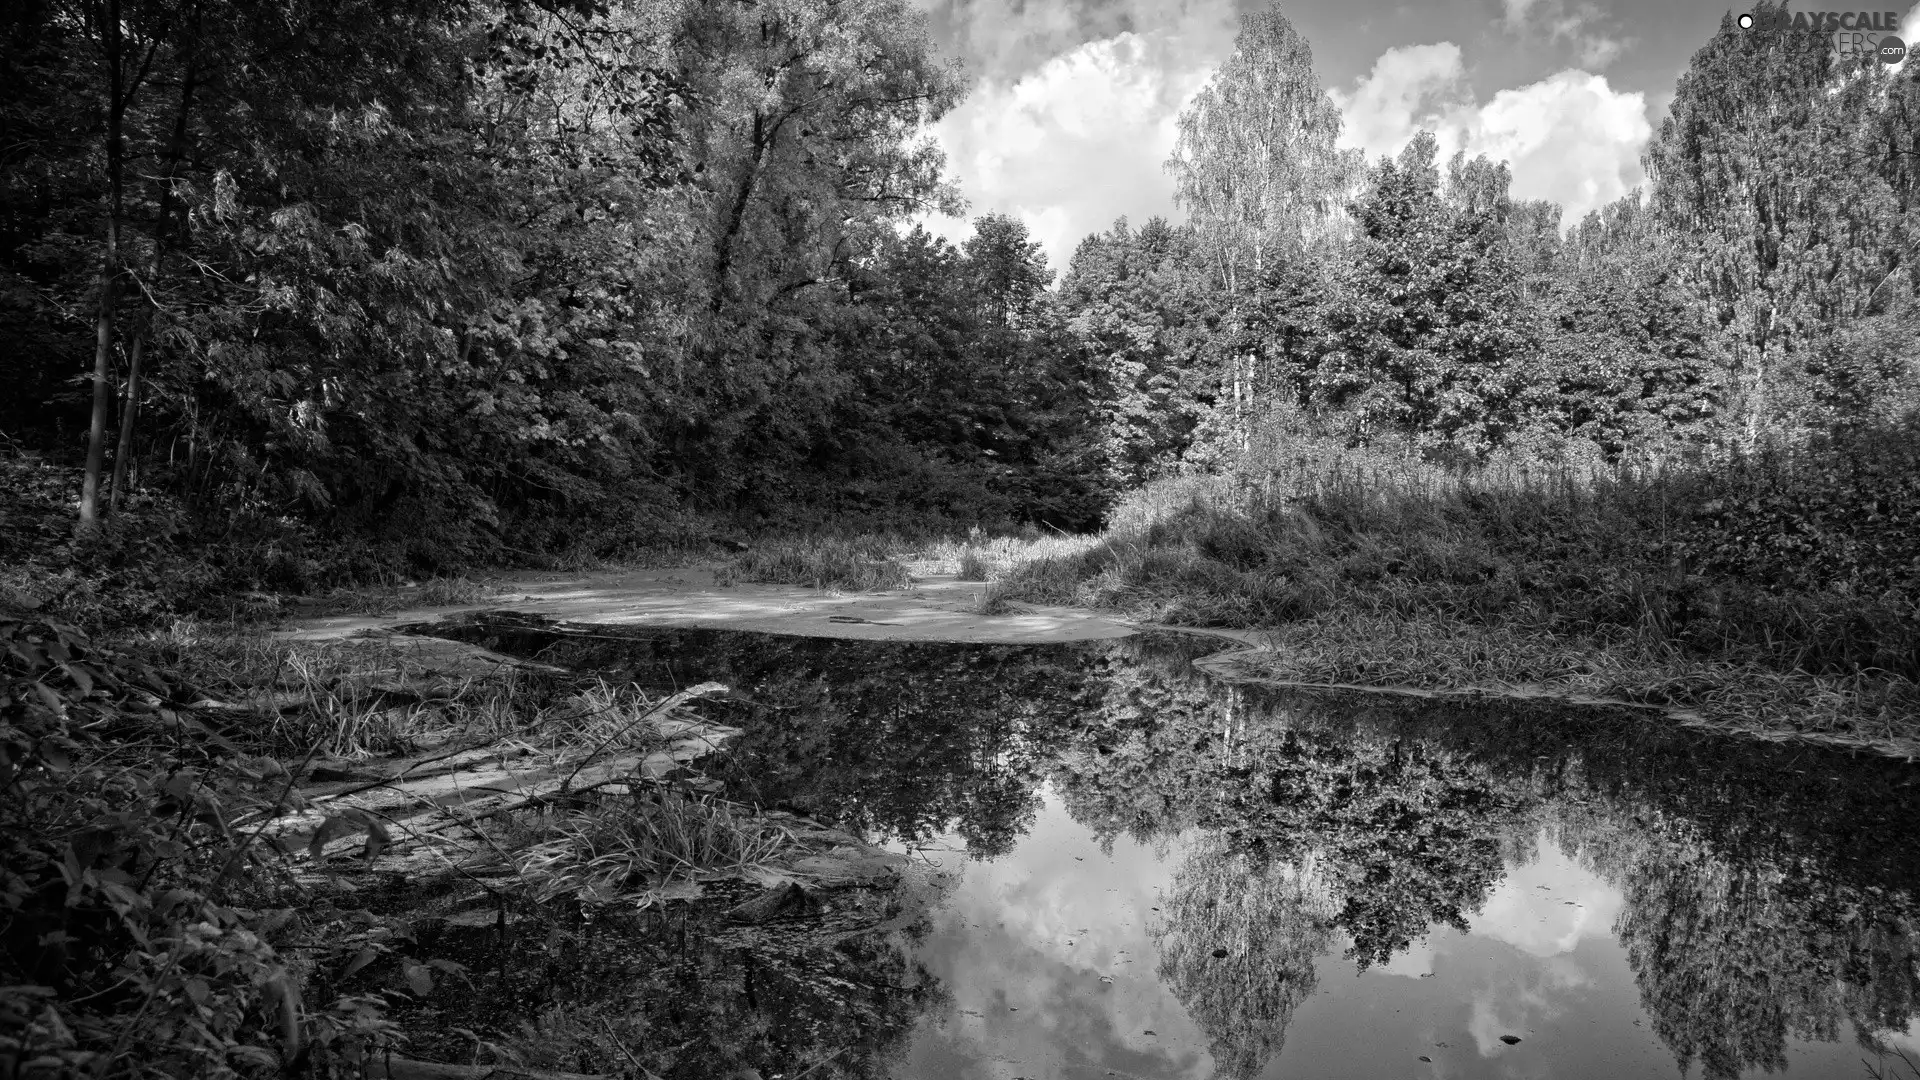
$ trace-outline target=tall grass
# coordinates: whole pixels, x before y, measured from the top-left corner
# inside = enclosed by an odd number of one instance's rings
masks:
[[[1179,624],[1260,627],[1337,614],[1456,619],[1580,637],[1632,640],[1645,648],[1837,676],[1873,671],[1920,677],[1920,628],[1913,618],[1919,594],[1883,562],[1860,560],[1840,572],[1852,575],[1823,585],[1803,568],[1808,563],[1842,564],[1844,554],[1788,546],[1778,556],[1765,546],[1772,530],[1793,540],[1792,524],[1768,520],[1766,501],[1784,502],[1804,474],[1785,471],[1728,474],[1510,463],[1471,472],[1447,471],[1419,462],[1312,445],[1296,458],[1253,471],[1159,481],[1119,505],[1105,538],[1074,555],[1027,560],[1006,579],[1016,599],[1122,608],[1141,616]],[[1765,485],[1777,494],[1747,495]]]
[[[1606,465],[1592,455],[1502,456],[1474,469],[1445,469],[1408,454],[1353,449],[1313,438],[1271,438],[1221,474],[1168,477],[1133,493],[1114,508],[1106,534],[1069,550],[1020,558],[997,582],[1006,599],[1118,609],[1139,619],[1181,625],[1271,629],[1295,672],[1329,681],[1431,685],[1524,683],[1737,713],[1877,737],[1896,729],[1920,736],[1920,617],[1920,441],[1879,432],[1806,449],[1703,461]]]
[[[336,587],[318,597],[308,613],[317,615],[348,614],[383,615],[410,608],[464,606],[479,604],[499,590],[495,587],[463,577],[437,577],[418,584],[392,582],[381,584]]]
[[[890,537],[815,536],[764,542],[738,557],[731,568],[732,576],[751,582],[807,585],[815,588],[862,592],[908,588],[912,581],[908,568],[896,555],[898,541]]]

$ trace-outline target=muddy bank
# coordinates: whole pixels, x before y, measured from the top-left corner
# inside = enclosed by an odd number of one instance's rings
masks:
[[[301,620],[278,635],[293,641],[375,640],[412,649],[452,671],[469,673],[513,659],[427,634],[399,633],[399,627],[472,617],[480,612],[508,611],[585,628],[596,626],[722,629],[862,640],[1021,644],[1063,643],[1123,638],[1143,631],[1166,630],[1218,640],[1220,653],[1197,662],[1215,678],[1295,689],[1374,694],[1429,700],[1499,700],[1638,710],[1684,726],[1725,735],[1873,753],[1908,760],[1920,759],[1920,741],[1891,734],[1875,738],[1847,732],[1808,730],[1705,713],[1701,710],[1535,685],[1471,685],[1438,689],[1414,685],[1329,682],[1298,678],[1261,631],[1182,627],[1137,622],[1089,609],[1018,604],[1011,614],[986,615],[978,610],[986,585],[943,574],[917,578],[910,589],[875,593],[843,593],[796,586],[727,583],[710,567],[573,573],[521,572],[498,579],[495,594],[476,604],[409,608],[382,615],[355,615]]]
[[[1068,642],[1123,637],[1136,632],[1133,624],[1102,613],[1071,608],[1022,605],[1015,614],[985,615],[976,611],[984,585],[944,575],[918,579],[910,589],[881,593],[838,593],[799,586],[719,583],[713,569],[698,567],[661,570],[599,571],[576,574],[524,572],[498,579],[497,593],[476,604],[409,608],[378,616],[355,615],[299,620],[281,635],[294,641],[339,639],[479,611],[504,609],[576,624],[727,629],[854,639],[1026,643]]]

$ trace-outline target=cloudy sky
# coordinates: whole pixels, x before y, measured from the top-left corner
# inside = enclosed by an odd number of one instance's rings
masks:
[[[1280,10],[1312,45],[1317,73],[1345,115],[1345,142],[1375,155],[1396,152],[1422,127],[1437,131],[1444,155],[1459,147],[1512,163],[1516,197],[1552,199],[1566,207],[1565,225],[1641,183],[1640,154],[1668,108],[1677,76],[1717,27],[1728,0],[1281,0]],[[1156,214],[1179,218],[1162,165],[1174,143],[1176,115],[1231,51],[1241,13],[1266,0],[923,0],[938,47],[964,62],[975,86],[970,97],[936,129],[972,214],[1001,211],[1022,217],[1060,271],[1081,239],[1125,215],[1136,223]],[[931,218],[928,227],[957,241],[970,231],[965,219]]]

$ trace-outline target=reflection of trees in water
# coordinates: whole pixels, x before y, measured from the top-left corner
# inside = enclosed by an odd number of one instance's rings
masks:
[[[1052,775],[1075,818],[1106,836],[1198,828],[1209,847],[1177,871],[1175,891],[1196,897],[1259,893],[1262,866],[1317,864],[1333,922],[1354,937],[1349,956],[1363,966],[1387,961],[1436,923],[1464,927],[1509,863],[1530,861],[1539,827],[1548,823],[1562,846],[1625,896],[1617,926],[1654,1028],[1684,1066],[1698,1062],[1711,1078],[1784,1065],[1788,1038],[1833,1040],[1849,1025],[1866,1034],[1903,1029],[1920,1010],[1913,893],[1920,828],[1910,776],[1895,765],[1716,739],[1623,716],[1490,706],[1413,709],[1371,701],[1266,694],[1216,686],[1157,666],[1118,665]],[[1233,960],[1209,965],[1210,950],[1186,952],[1163,972],[1221,1048],[1221,1062],[1255,1060],[1247,1048],[1277,1050],[1283,1031],[1260,1034],[1205,1016],[1209,1001],[1227,1002],[1259,981],[1239,965],[1262,962],[1260,948],[1231,947]]]
[[[1076,648],[856,641],[703,630],[650,631],[570,637],[539,630],[467,635],[488,645],[524,655],[536,651],[553,662],[666,691],[708,679],[723,682],[739,694],[735,702],[703,703],[702,710],[744,731],[712,766],[734,787],[733,795],[769,806],[790,806],[856,832],[917,840],[957,831],[976,858],[1004,854],[1029,829],[1038,808],[1042,767],[1077,707],[1087,671]]]
[[[1913,897],[1920,874],[1920,795],[1900,765],[1713,738],[1619,714],[1489,705],[1437,706],[1224,688],[1185,666],[1207,644],[1160,637],[1066,647],[904,645],[720,634],[659,635],[643,648],[583,642],[560,663],[633,672],[659,683],[725,680],[763,704],[726,719],[749,728],[731,755],[766,803],[788,801],[856,827],[915,837],[958,830],[977,856],[1007,852],[1031,824],[1041,777],[1050,775],[1073,817],[1109,842],[1123,833],[1145,841],[1196,827],[1207,838],[1178,872],[1162,974],[1213,1039],[1223,1068],[1277,1052],[1290,1012],[1311,987],[1305,958],[1327,942],[1286,919],[1310,906],[1283,890],[1285,866],[1316,866],[1315,911],[1354,938],[1349,956],[1362,966],[1385,962],[1436,923],[1463,926],[1511,860],[1525,861],[1540,824],[1626,898],[1616,929],[1657,1032],[1683,1063],[1699,1062],[1712,1078],[1783,1064],[1787,1038],[1838,1038],[1845,1020],[1866,1033],[1904,1028],[1920,1001]],[[1269,933],[1257,912],[1281,912]]]
[[[1321,865],[1336,905],[1332,921],[1354,937],[1349,955],[1363,967],[1386,962],[1437,922],[1462,928],[1502,873],[1503,851],[1516,842],[1511,819],[1527,798],[1502,786],[1472,755],[1397,734],[1373,734],[1350,725],[1329,728],[1302,715],[1204,681],[1122,666],[1111,674],[1098,719],[1088,718],[1051,776],[1074,817],[1106,838],[1122,830],[1139,839],[1197,824],[1261,864],[1277,861]]]
[[[1223,1076],[1242,1078],[1257,1075],[1282,1049],[1286,1027],[1295,1009],[1315,989],[1315,959],[1330,945],[1332,908],[1325,887],[1311,861],[1303,866],[1273,861],[1262,862],[1233,850],[1216,835],[1196,841],[1174,876],[1174,888],[1162,904],[1162,921],[1153,928],[1161,956],[1157,972],[1209,1039],[1214,1062]]]
[[[1613,928],[1628,954],[1643,1006],[1683,1072],[1697,1062],[1707,1080],[1729,1080],[1753,1069],[1785,1070],[1787,1039],[1838,1041],[1848,1026],[1863,1037],[1904,1029],[1920,1009],[1920,924],[1911,895],[1848,882],[1810,858],[1730,860],[1716,854],[1695,823],[1666,816],[1634,823],[1627,807],[1604,806],[1570,818],[1563,826],[1561,843],[1624,895],[1623,909]]]
[[[1478,909],[1504,873],[1503,838],[1514,831],[1515,794],[1502,789],[1479,763],[1448,750],[1401,737],[1340,739],[1321,732],[1289,732],[1263,753],[1260,769],[1266,798],[1250,797],[1236,807],[1246,841],[1292,859],[1313,855],[1322,860],[1339,906],[1334,922],[1354,938],[1348,954],[1362,969],[1389,961],[1437,923],[1465,930],[1467,914]]]

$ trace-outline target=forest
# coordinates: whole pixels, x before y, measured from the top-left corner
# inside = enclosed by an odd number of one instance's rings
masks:
[[[6,555],[42,568],[9,584],[48,601],[92,571],[225,545],[219,586],[300,591],[340,581],[620,552],[719,535],[857,528],[1098,529],[1144,483],[1180,476],[1269,473],[1299,446],[1374,452],[1458,474],[1505,462],[1552,470],[1731,474],[1757,462],[1869,462],[1873,505],[1839,499],[1827,521],[1742,520],[1723,545],[1750,570],[1774,555],[1744,528],[1813,533],[1818,584],[1910,591],[1920,571],[1896,539],[1912,509],[1907,429],[1913,410],[1914,75],[1835,57],[1813,38],[1722,30],[1698,52],[1646,157],[1649,185],[1561,230],[1557,206],[1511,199],[1505,163],[1439,155],[1430,135],[1377,162],[1337,147],[1341,119],[1313,72],[1310,49],[1276,9],[1247,19],[1233,57],[1186,109],[1169,169],[1186,221],[1117,222],[1053,269],[1016,218],[985,214],[957,248],[912,225],[918,214],[964,210],[927,129],[964,96],[965,74],[933,53],[920,18],[901,3],[280,4],[51,0],[22,5],[7,20],[0,278],[0,420],[17,500]],[[92,540],[53,555],[25,523],[50,501],[74,514]]]
[[[1912,759],[1920,733],[1920,67],[1838,54],[1816,33],[1742,31],[1729,14],[1695,52],[1643,157],[1646,186],[1573,221],[1555,204],[1515,198],[1509,163],[1443,151],[1432,131],[1383,158],[1344,148],[1341,115],[1279,6],[1245,16],[1233,52],[1182,110],[1167,170],[1179,218],[1119,219],[1054,267],[1018,216],[980,213],[957,245],[928,230],[931,215],[969,215],[931,127],[967,97],[970,74],[939,53],[911,0],[22,0],[0,10],[0,1029],[0,1064],[18,1065],[30,1017],[51,1069],[125,1076],[130,1044],[165,1047],[171,1075],[341,1075],[393,1029],[356,972],[427,984],[452,976],[360,926],[331,1006],[307,1002],[272,945],[297,925],[255,842],[295,789],[289,764],[372,744],[337,724],[243,729],[202,706],[322,669],[256,637],[304,603],[393,611],[403,582],[472,600],[493,572],[716,563],[726,579],[860,589],[909,586],[908,561],[929,555],[980,586],[982,619],[1048,604],[1100,609],[1143,623],[1261,632],[1268,680],[1529,693],[1651,708],[1690,723]],[[1382,958],[1466,899],[1413,912],[1345,911],[1342,925]],[[542,684],[489,716],[540,717],[584,697]],[[480,715],[498,688],[476,681],[432,708]],[[1011,811],[983,813],[982,850],[1012,844]],[[1770,1029],[1761,1051],[1701,1050],[1736,1064],[1781,1059]],[[1010,783],[976,797],[1017,809],[1032,787]]]

